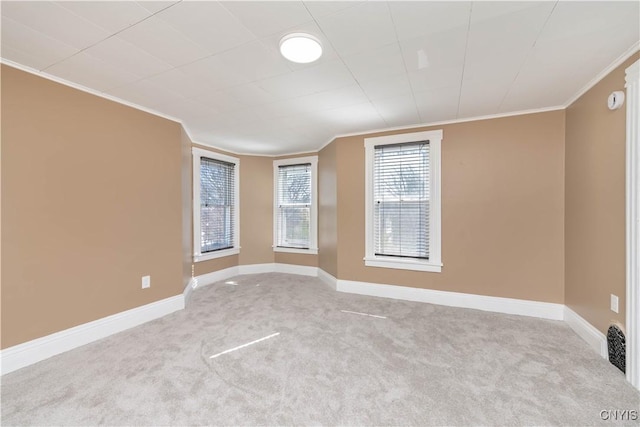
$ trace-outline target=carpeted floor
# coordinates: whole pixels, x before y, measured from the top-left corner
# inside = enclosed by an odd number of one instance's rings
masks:
[[[2,377],[2,425],[459,425],[607,425],[621,423],[601,420],[601,410],[639,410],[640,394],[625,381],[622,373],[596,354],[562,322],[337,293],[313,278],[276,273],[236,277],[237,285],[221,283],[195,290],[186,310],[58,356]],[[264,338],[254,344],[226,353],[222,352]]]

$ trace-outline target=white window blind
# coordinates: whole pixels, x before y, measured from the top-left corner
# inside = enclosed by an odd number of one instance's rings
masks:
[[[374,150],[373,175],[373,223],[374,251],[375,255],[429,259],[430,183],[430,150],[429,141],[404,143],[376,146]]]
[[[307,249],[310,248],[312,196],[312,167],[310,163],[290,165],[282,165],[278,167],[276,199],[277,206],[276,213],[276,247]]]
[[[235,237],[235,190],[235,164],[204,157],[200,157],[200,230],[201,234],[200,249],[201,254],[217,251],[234,247]]]

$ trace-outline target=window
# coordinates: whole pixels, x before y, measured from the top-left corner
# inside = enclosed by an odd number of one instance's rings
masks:
[[[441,271],[440,235],[441,231],[440,208],[440,148],[443,132],[439,130],[369,138],[365,139],[366,167],[366,215],[365,222],[366,232],[365,236],[366,244],[365,265],[369,266],[413,270],[437,272]]]
[[[239,253],[239,159],[197,148],[193,148],[193,179],[194,205],[193,209],[194,221],[193,225],[194,233],[194,261],[201,261]]]
[[[317,254],[317,197],[316,190],[317,156],[274,161],[274,251]]]

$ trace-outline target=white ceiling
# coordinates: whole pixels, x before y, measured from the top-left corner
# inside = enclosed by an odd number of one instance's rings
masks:
[[[640,2],[426,2],[375,1],[199,2],[122,1],[112,2],[2,2],[1,58],[181,120],[195,141],[240,153],[273,154],[314,151],[339,134],[544,108],[564,105],[599,73],[639,42]],[[278,42],[284,34],[301,31],[311,33],[321,40],[325,53],[318,62],[305,65],[290,63],[279,55]]]

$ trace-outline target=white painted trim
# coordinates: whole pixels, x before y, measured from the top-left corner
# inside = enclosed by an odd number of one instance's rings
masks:
[[[184,300],[185,302],[185,307],[189,302],[190,298],[193,291],[197,286],[197,283],[195,277],[191,277],[191,278],[188,283],[185,287],[183,291]]]
[[[238,158],[192,146],[192,163],[193,203],[192,207],[193,221],[193,254],[194,262],[203,261],[238,254],[240,250],[240,158]],[[223,161],[234,165],[234,247],[213,252],[201,253],[200,218],[200,165],[202,157],[211,159]]]
[[[607,340],[604,334],[567,306],[564,306],[564,320],[573,331],[578,335],[596,352],[603,358],[608,359],[608,351]]]
[[[626,116],[626,379],[640,391],[640,228],[640,86],[640,60],[626,69],[626,97],[627,101]]]
[[[197,276],[192,279],[194,282],[193,289],[204,286],[207,286],[219,281],[225,280],[229,278],[234,277],[240,274],[240,270],[238,266],[234,266],[225,269],[212,272]]]
[[[275,263],[266,263],[262,264],[241,265],[237,268],[239,269],[238,274],[241,275],[255,274],[270,273],[275,272]]]
[[[127,106],[165,119],[182,124],[181,120],[177,118],[143,106],[125,100],[117,97],[64,79],[19,63],[0,57],[0,63],[40,77],[72,88],[101,98]]]
[[[416,130],[427,127],[433,127],[470,122],[504,118],[525,115],[563,110],[567,107],[563,105],[556,106],[502,113],[488,115],[454,119],[434,122],[427,122],[401,126],[373,129],[362,132],[358,132],[338,134],[331,138],[318,148],[318,153],[336,139],[340,138],[358,136],[366,137],[370,135],[378,133],[408,130]]]
[[[184,295],[178,295],[128,310],[74,327],[8,348],[0,351],[1,370],[3,375],[73,349],[145,323],[160,318],[176,311],[184,309],[185,305]]]
[[[442,263],[441,255],[441,146],[443,135],[443,130],[432,130],[419,132],[395,134],[364,139],[365,155],[365,254],[364,261],[366,266],[430,272],[441,272]],[[374,241],[374,152],[376,147],[393,144],[422,141],[429,141],[430,200],[429,209],[429,260],[403,259],[395,257],[381,256],[375,254]]]
[[[301,275],[305,276],[318,277],[318,271],[317,267],[296,265],[290,264],[275,263],[275,272],[282,273]]]
[[[312,156],[298,157],[276,160],[273,161],[273,245],[274,251],[300,253],[317,254],[318,249],[318,184],[318,155]],[[311,166],[311,197],[309,233],[309,249],[302,249],[278,247],[278,206],[277,202],[278,198],[279,182],[279,166],[285,166],[307,164],[308,162]]]
[[[273,252],[290,253],[304,254],[311,255],[317,255],[318,253],[318,248],[313,248],[305,249],[301,248],[279,247],[273,247]]]
[[[335,291],[337,290],[337,279],[332,275],[320,268],[318,268],[317,273],[317,277],[330,288]]]
[[[428,303],[461,308],[468,308],[500,313],[519,315],[556,320],[562,320],[564,305],[552,303],[479,295],[426,289],[392,285],[362,282],[337,279],[337,290],[341,292]]]
[[[575,94],[563,105],[563,108],[567,108],[598,83],[620,65],[640,49],[640,41],[637,41],[621,55],[617,58]]]

